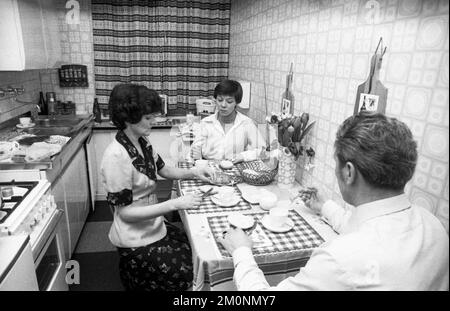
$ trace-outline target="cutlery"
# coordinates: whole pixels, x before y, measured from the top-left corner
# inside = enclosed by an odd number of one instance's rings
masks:
[[[212,190],[213,192],[214,187],[211,187],[209,190],[204,193],[201,197],[202,199],[206,197],[211,194]]]

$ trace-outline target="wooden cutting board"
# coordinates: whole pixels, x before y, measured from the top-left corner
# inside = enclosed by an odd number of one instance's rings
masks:
[[[380,41],[374,54],[371,59],[371,63],[369,75],[365,82],[358,86],[356,100],[355,102],[354,115],[358,114],[362,110],[376,111],[384,114],[386,109],[388,90],[381,82],[379,79],[379,74],[381,67],[383,58],[386,48],[383,49],[382,44],[382,38]],[[380,53],[377,52],[381,43],[381,48]]]

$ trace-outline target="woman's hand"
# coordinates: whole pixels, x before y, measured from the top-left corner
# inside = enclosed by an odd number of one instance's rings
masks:
[[[241,154],[237,154],[235,158],[233,159],[232,160],[233,164],[236,164],[244,161],[244,159],[242,155]]]
[[[201,194],[196,192],[194,193],[190,193],[186,195],[173,199],[173,202],[176,210],[197,209],[199,206],[202,200]]]
[[[238,248],[243,246],[247,247],[251,249],[253,245],[253,241],[251,239],[242,229],[238,228],[230,228],[224,235],[223,237],[219,237],[218,241],[223,245],[228,252],[232,255],[234,251]]]
[[[194,169],[194,173],[195,177],[201,180],[206,182],[211,183],[211,180],[214,180],[214,176],[215,172],[212,168],[208,166],[209,167],[202,167]]]

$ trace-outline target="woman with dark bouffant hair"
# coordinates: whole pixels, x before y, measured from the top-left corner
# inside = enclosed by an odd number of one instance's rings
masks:
[[[118,249],[120,256],[119,270],[122,283],[127,290],[187,290],[192,284],[192,254],[185,232],[165,220],[164,215],[171,212],[185,209],[198,208],[202,198],[195,193],[159,203],[155,194],[157,174],[168,179],[192,179],[197,178],[208,182],[213,173],[210,168],[181,169],[167,166],[148,139],[154,118],[161,114],[161,100],[157,92],[146,87],[132,84],[121,84],[114,87],[110,96],[109,105],[112,121],[118,129],[115,139],[106,149],[102,160],[101,169],[104,186],[107,192],[107,201],[113,213],[114,217],[109,236],[111,241]]]
[[[214,90],[214,97],[216,101],[216,113],[203,119],[200,124],[200,134],[196,136],[191,147],[191,154],[194,159],[224,160],[224,159],[233,161],[235,163],[256,160],[259,156],[261,152],[261,148],[265,148],[266,143],[253,120],[236,110],[243,97],[243,90],[241,85],[238,81],[226,79],[217,84]]]

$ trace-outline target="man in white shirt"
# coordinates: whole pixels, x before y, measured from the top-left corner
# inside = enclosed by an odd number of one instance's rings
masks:
[[[296,276],[287,278],[274,287],[270,287],[251,254],[252,241],[241,229],[230,230],[221,242],[232,255],[235,268],[234,279],[239,290],[449,290],[449,237],[438,219],[425,209],[411,204],[404,192],[404,186],[413,175],[417,160],[417,145],[412,136],[411,132],[404,123],[377,113],[362,112],[358,115],[348,118],[338,130],[335,143],[336,176],[343,199],[355,207],[353,211],[345,210],[332,201],[328,201],[322,204],[318,200],[305,203],[314,209],[318,208],[324,216],[340,234],[337,238],[323,244],[313,252],[309,261]]]

